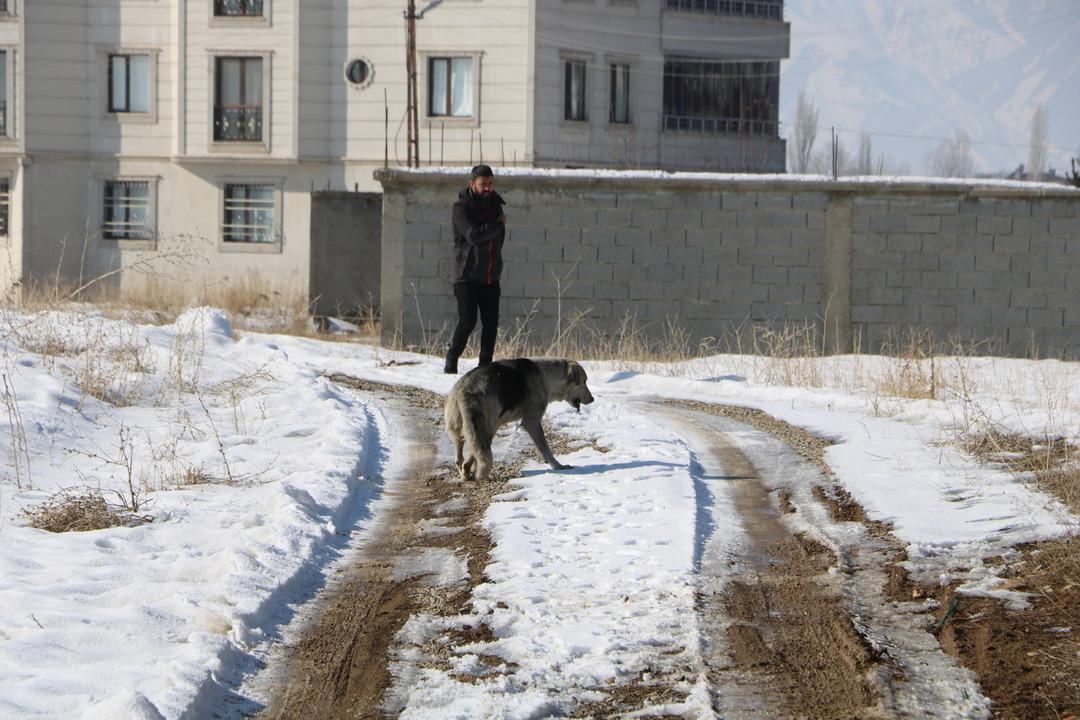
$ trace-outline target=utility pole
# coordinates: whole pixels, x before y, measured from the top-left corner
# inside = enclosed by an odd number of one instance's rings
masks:
[[[406,43],[408,84],[407,89],[407,154],[409,167],[419,167],[419,137],[417,89],[418,84],[416,50],[416,19],[422,19],[427,11],[440,4],[443,0],[432,0],[417,14],[415,7],[415,0],[407,0],[407,9],[404,14],[406,21]]]
[[[419,146],[417,92],[416,25],[415,0],[407,0],[406,23],[406,42],[408,85],[407,92],[407,154],[409,167],[419,167]]]

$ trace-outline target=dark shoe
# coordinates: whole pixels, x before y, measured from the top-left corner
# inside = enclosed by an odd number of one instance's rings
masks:
[[[453,361],[447,360],[444,365],[444,374],[458,374],[457,363],[456,359]]]

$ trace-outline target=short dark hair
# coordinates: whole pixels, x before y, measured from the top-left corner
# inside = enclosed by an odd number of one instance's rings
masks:
[[[484,177],[493,177],[493,170],[489,165],[483,164],[478,164],[471,169],[470,180],[474,182],[477,178]]]

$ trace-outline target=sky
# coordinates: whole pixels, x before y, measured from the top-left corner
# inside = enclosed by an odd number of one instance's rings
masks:
[[[925,172],[927,156],[960,129],[969,135],[978,173],[1010,171],[1027,162],[1031,121],[1036,105],[1044,103],[1049,119],[1049,165],[1060,173],[1069,169],[1069,159],[1080,154],[1080,52],[1080,4],[1074,0],[787,0],[786,17],[791,24],[791,58],[781,64],[781,121],[791,124],[800,91],[806,92],[820,109],[818,147],[827,142],[833,126],[847,149],[856,150],[861,132],[870,133],[876,157],[883,151],[894,165],[907,164],[912,175]]]
[[[258,671],[298,615],[295,598],[310,597],[374,530],[384,499],[402,478],[406,439],[393,412],[374,398],[335,384],[326,376],[336,373],[446,393],[457,377],[442,374],[442,359],[356,344],[237,331],[221,310],[198,307],[163,327],[110,319],[86,309],[29,316],[8,313],[0,345],[9,422],[0,424],[5,473],[0,482],[0,709],[0,717],[166,718],[228,712],[224,697],[260,704]],[[1060,506],[1002,470],[977,463],[947,443],[975,411],[1017,433],[1072,432],[1080,425],[1080,369],[1073,363],[966,357],[939,365],[962,376],[965,390],[934,401],[888,397],[878,382],[900,370],[893,362],[869,356],[777,361],[741,356],[716,356],[682,364],[584,362],[596,402],[576,412],[563,402],[548,408],[551,427],[580,441],[579,448],[559,458],[575,468],[561,473],[529,461],[481,520],[495,543],[485,581],[473,591],[471,611],[451,619],[414,614],[398,638],[396,678],[387,702],[403,717],[493,716],[523,718],[571,710],[574,703],[596,698],[595,688],[679,663],[686,699],[665,711],[710,715],[694,600],[704,578],[721,589],[732,578],[723,554],[747,541],[722,467],[710,466],[702,441],[657,408],[657,397],[751,406],[835,441],[825,454],[839,481],[875,520],[891,522],[916,576],[958,578],[965,592],[994,595],[1021,606],[1027,597],[1002,585],[981,558],[1004,554],[1010,544],[1064,533],[1070,517]],[[24,514],[62,491],[96,489],[112,500],[137,500],[150,523],[59,535],[30,527]],[[724,432],[769,475],[765,481],[808,504],[817,470],[761,431],[734,423]],[[926,669],[941,703],[970,718],[985,715],[986,698],[940,652],[911,666]],[[418,649],[447,623],[468,626],[482,616],[498,637],[459,649],[450,668],[425,667]],[[448,553],[412,558],[397,573],[431,573],[431,582],[453,585],[463,578],[462,559]],[[833,548],[853,541],[851,525],[797,513],[784,520]],[[475,668],[477,653],[507,661],[502,675],[465,683],[454,675]],[[508,427],[496,442],[497,457],[527,441],[522,430]],[[441,440],[437,457],[449,460],[448,442]],[[919,622],[906,612],[890,622]]]

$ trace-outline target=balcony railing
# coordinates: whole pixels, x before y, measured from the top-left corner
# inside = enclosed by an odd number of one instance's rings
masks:
[[[721,118],[694,116],[664,115],[662,119],[663,129],[668,132],[685,132],[689,133],[762,136],[775,138],[779,136],[779,125],[778,121]]]
[[[8,132],[7,123],[7,102],[0,99],[0,136],[7,136]]]
[[[667,0],[666,5],[667,9],[688,12],[707,13],[728,16],[734,16],[783,21],[783,0]]]
[[[226,142],[256,142],[262,140],[263,119],[261,106],[247,106],[245,107],[216,107],[214,115],[214,140]]]
[[[261,17],[263,14],[263,0],[215,0],[214,5],[214,13],[216,16]]]
[[[9,13],[10,11],[9,4],[8,0],[0,0],[0,13]]]

